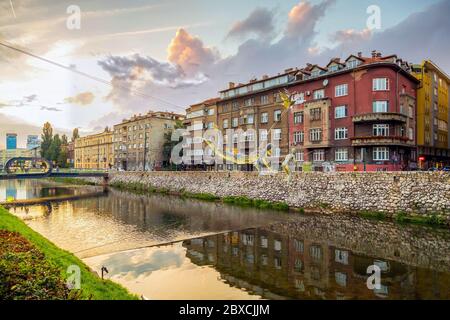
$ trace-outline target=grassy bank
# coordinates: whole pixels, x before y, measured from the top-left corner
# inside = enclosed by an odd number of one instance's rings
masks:
[[[93,182],[87,181],[83,179],[76,178],[72,178],[66,177],[67,178],[61,177],[58,177],[54,178],[48,178],[49,181],[53,181],[54,182],[67,184],[74,185],[90,185],[92,186],[97,185]]]
[[[0,230],[17,233],[22,237],[30,242],[45,258],[42,263],[44,263],[55,268],[60,273],[59,275],[63,280],[67,276],[66,271],[69,266],[74,265],[78,266],[81,271],[81,296],[77,297],[83,299],[106,300],[115,300],[122,299],[124,300],[137,299],[137,297],[131,294],[124,288],[118,284],[108,280],[103,281],[97,275],[93,274],[85,264],[75,256],[69,252],[63,250],[59,248],[51,242],[30,228],[21,220],[8,212],[5,208],[0,207]],[[37,276],[31,278],[31,284],[36,283],[42,280]]]
[[[403,224],[411,224],[432,226],[439,227],[446,227],[447,225],[445,220],[436,213],[431,214],[422,216],[416,215],[410,215],[405,212],[397,212],[390,216],[384,212],[370,211],[362,211],[357,214],[360,216],[368,219],[379,220],[392,220],[398,223]]]

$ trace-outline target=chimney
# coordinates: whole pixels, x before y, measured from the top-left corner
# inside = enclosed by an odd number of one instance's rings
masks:
[[[381,58],[382,57],[382,53],[381,52],[377,52],[377,56],[376,54],[377,58]]]
[[[229,82],[229,89],[234,88],[235,87],[235,83],[233,82]]]
[[[362,56],[362,52],[358,52],[357,54],[360,59]]]
[[[289,69],[285,69],[284,72],[284,73],[288,73],[294,70],[292,69],[294,68],[287,68]]]
[[[372,58],[375,58],[377,55],[377,51],[375,50],[373,50],[371,54],[372,54]]]
[[[269,78],[269,76],[268,75],[264,75],[263,74],[262,79],[264,79],[264,80]]]

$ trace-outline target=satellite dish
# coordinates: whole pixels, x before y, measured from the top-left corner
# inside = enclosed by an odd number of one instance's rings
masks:
[[[323,86],[327,87],[326,86],[328,85],[329,81],[330,80],[327,79],[323,80]]]

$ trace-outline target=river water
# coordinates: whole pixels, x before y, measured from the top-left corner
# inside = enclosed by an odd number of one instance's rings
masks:
[[[73,199],[22,207],[9,207],[10,211],[24,220],[29,226],[61,247],[74,253],[98,273],[103,265],[110,271],[106,277],[123,285],[133,292],[152,299],[450,299],[450,231],[424,227],[399,225],[389,222],[374,221],[347,216],[300,215],[246,208],[163,195],[142,195],[87,186],[73,186],[57,184],[41,180],[0,182],[0,202],[56,196],[73,196]],[[369,290],[367,268],[374,265],[380,269],[380,285]]]

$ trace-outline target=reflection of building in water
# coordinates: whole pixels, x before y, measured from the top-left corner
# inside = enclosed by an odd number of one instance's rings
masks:
[[[235,232],[184,241],[183,246],[187,248],[187,256],[197,265],[213,265],[221,274],[222,278],[232,286],[244,288],[250,292],[272,299],[284,299],[288,298],[301,299],[398,299],[402,298],[417,299],[450,299],[450,274],[417,267],[408,266],[394,261],[360,255],[349,250],[336,247],[327,243],[281,235],[264,229],[251,229],[239,232]],[[366,283],[368,276],[366,268],[371,265],[378,265],[382,271],[380,289],[372,291],[368,289]]]

